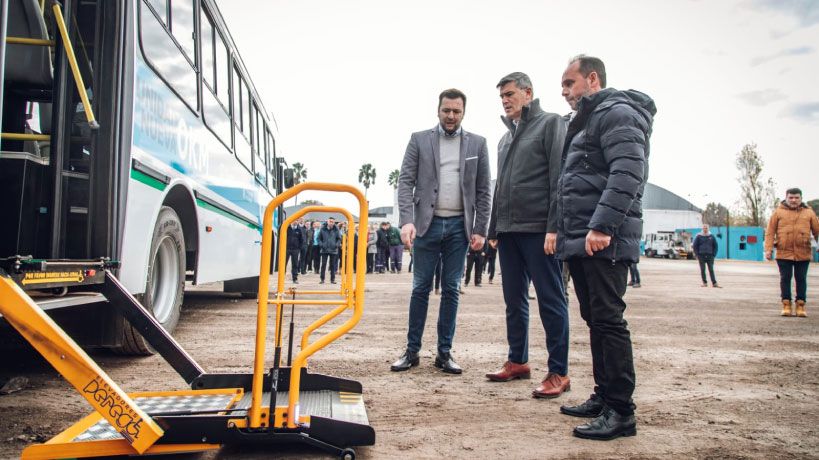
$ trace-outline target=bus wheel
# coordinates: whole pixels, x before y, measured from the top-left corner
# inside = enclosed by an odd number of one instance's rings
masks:
[[[141,297],[141,302],[154,316],[168,332],[173,332],[179,320],[184,289],[186,262],[185,247],[182,225],[176,212],[171,207],[162,207],[156,222],[152,239],[150,256],[147,271],[147,280],[145,292]],[[122,354],[139,355],[149,355],[154,352],[141,334],[126,321],[122,321],[122,344],[115,351]]]

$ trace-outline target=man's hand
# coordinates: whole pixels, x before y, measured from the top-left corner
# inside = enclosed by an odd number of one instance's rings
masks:
[[[609,246],[611,242],[611,236],[595,230],[590,230],[587,234],[585,244],[585,250],[588,256],[593,256],[593,252],[597,252],[602,250]]]
[[[414,240],[416,236],[416,229],[413,223],[406,223],[401,229],[400,236],[401,234],[401,239],[405,246],[411,248],[413,244]]]
[[[496,239],[489,239],[488,243],[490,244],[488,245],[494,249],[497,249],[498,240]]]
[[[471,249],[476,251],[482,249],[485,243],[485,237],[480,235],[474,234],[472,234],[471,238],[470,247]]]
[[[766,251],[765,254],[765,259],[767,260],[771,260],[772,256],[772,252],[770,251]]]
[[[555,254],[556,249],[556,245],[557,233],[547,233],[545,237],[544,246],[544,250],[545,254],[550,255]]]

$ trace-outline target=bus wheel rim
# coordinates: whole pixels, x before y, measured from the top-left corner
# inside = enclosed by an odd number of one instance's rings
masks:
[[[164,324],[172,314],[177,295],[178,285],[178,267],[179,259],[174,242],[171,238],[165,236],[160,243],[157,249],[153,266],[153,277],[154,283],[152,293],[152,309],[155,317],[159,322]]]

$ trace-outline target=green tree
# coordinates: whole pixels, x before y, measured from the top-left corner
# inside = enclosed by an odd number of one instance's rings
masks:
[[[707,205],[702,215],[703,224],[708,224],[712,226],[726,226],[728,223],[729,209],[720,203],[710,202]]]
[[[365,188],[365,199],[367,194],[368,189],[375,181],[376,175],[376,171],[369,162],[362,165],[359,171],[359,175],[358,180]]]
[[[294,184],[297,185],[307,179],[307,171],[303,164],[299,162],[295,162],[292,166],[294,178]],[[296,206],[298,203],[298,195],[296,195],[295,200]]]
[[[819,215],[819,199],[812,199],[814,200],[809,200],[807,203],[808,206],[812,208],[817,215]]]
[[[398,169],[394,169],[396,170],[391,171],[388,178],[388,183],[394,188],[392,189],[397,189],[398,185],[398,181],[400,176],[400,172]]]
[[[741,188],[741,194],[740,201],[745,211],[750,218],[750,225],[757,226],[764,226],[767,212],[776,204],[773,181],[769,177],[767,181],[763,176],[764,163],[757,151],[757,147],[755,143],[745,145],[737,155],[736,164],[740,174],[738,178]]]

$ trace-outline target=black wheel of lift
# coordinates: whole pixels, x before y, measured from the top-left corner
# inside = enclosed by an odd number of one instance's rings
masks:
[[[163,206],[160,210],[154,229],[147,270],[146,292],[137,298],[155,317],[168,332],[173,332],[179,320],[184,290],[186,263],[185,244],[181,222],[176,212],[171,207]],[[142,335],[121,317],[117,324],[122,344],[111,349],[116,353],[130,355],[150,355],[154,352]]]
[[[354,460],[356,456],[354,450],[349,448],[347,448],[342,451],[339,457],[343,460]]]

